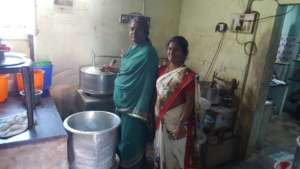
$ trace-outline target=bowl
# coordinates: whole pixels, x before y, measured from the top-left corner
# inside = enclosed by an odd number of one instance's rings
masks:
[[[42,90],[37,89],[35,90],[34,91],[34,95],[32,103],[33,101],[33,105],[37,105],[41,103],[41,99],[43,92]],[[25,95],[26,97],[24,90],[20,91],[19,93],[22,97],[23,103],[26,104],[26,99]]]

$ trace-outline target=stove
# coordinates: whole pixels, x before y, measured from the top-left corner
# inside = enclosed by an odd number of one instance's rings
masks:
[[[96,110],[103,111],[114,112],[115,110],[113,99],[113,96],[111,95],[91,95],[87,93],[84,93],[83,90],[79,89],[78,88],[76,95],[76,104],[78,113],[80,111]]]

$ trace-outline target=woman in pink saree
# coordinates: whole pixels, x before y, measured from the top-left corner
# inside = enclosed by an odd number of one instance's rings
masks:
[[[157,99],[155,107],[156,121],[156,129],[154,145],[155,151],[155,168],[164,169],[187,169],[191,167],[191,165],[192,128],[194,127],[193,113],[195,89],[195,81],[194,83],[195,73],[184,65],[186,59],[188,54],[188,42],[184,37],[176,36],[171,38],[167,44],[167,55],[169,63],[159,69],[159,76],[156,82],[157,95]]]

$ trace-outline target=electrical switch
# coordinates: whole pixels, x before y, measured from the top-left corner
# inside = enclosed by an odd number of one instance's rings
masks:
[[[243,14],[232,14],[232,18],[231,29],[232,32],[247,33],[251,34],[252,33],[253,33],[256,22],[257,13],[245,13]]]
[[[215,29],[215,32],[226,32],[227,30],[227,24],[222,22],[220,23],[218,23]]]

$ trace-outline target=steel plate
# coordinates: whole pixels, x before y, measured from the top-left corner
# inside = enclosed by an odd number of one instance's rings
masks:
[[[8,66],[12,66],[19,65],[25,63],[26,59],[25,55],[18,54],[14,53],[9,53],[5,54],[5,57],[1,60],[0,61],[0,67]]]

